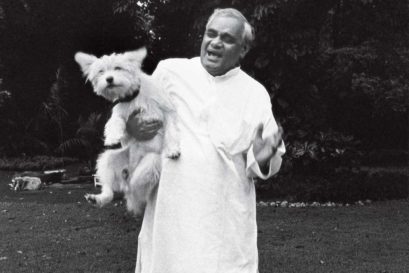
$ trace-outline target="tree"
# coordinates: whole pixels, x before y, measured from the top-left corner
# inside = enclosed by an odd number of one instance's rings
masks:
[[[140,41],[145,31],[135,29],[132,24],[132,18],[124,14],[114,14],[112,1],[84,0],[70,0],[62,1],[46,0],[42,1],[26,0],[17,1],[9,0],[0,0],[0,39],[2,40],[0,54],[0,67],[3,86],[11,95],[10,103],[5,109],[3,118],[8,121],[2,132],[4,137],[9,136],[10,140],[16,142],[13,136],[17,134],[29,136],[28,143],[23,145],[16,143],[13,153],[28,152],[34,144],[34,139],[43,144],[41,149],[31,149],[36,153],[48,153],[64,139],[73,137],[77,128],[76,121],[80,115],[87,115],[92,112],[107,109],[107,104],[101,99],[96,98],[81,76],[80,71],[73,57],[76,51],[81,51],[91,52],[98,55],[135,48],[144,43]],[[59,130],[54,130],[52,125],[56,122]],[[60,113],[66,113],[64,122]]]
[[[3,87],[20,106],[14,114],[23,121],[36,116],[40,106],[50,98],[50,91],[55,83],[55,73],[60,70],[59,88],[60,102],[69,117],[61,125],[67,140],[75,135],[79,115],[86,116],[93,112],[107,111],[109,105],[92,94],[90,85],[84,85],[78,67],[73,60],[74,53],[81,50],[98,55],[137,48],[142,45],[147,45],[150,53],[143,68],[148,72],[152,72],[159,60],[170,57],[190,57],[198,55],[206,20],[216,7],[235,7],[244,13],[256,30],[256,43],[242,65],[244,70],[264,84],[270,94],[275,114],[286,130],[286,138],[288,144],[310,142],[321,135],[338,136],[340,140],[353,138],[361,141],[361,149],[408,148],[409,25],[409,9],[407,1],[401,0],[223,0],[192,1],[188,0],[121,0],[109,1],[87,0],[45,1],[23,0],[0,0],[0,36],[2,43],[0,54],[0,69],[3,80]],[[36,131],[39,140],[54,142]],[[18,118],[10,116],[11,121]]]

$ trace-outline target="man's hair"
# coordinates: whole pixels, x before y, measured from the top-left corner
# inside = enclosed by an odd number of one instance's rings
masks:
[[[211,16],[209,18],[206,25],[206,29],[207,29],[210,23],[214,18],[219,17],[228,17],[238,19],[243,25],[243,39],[247,46],[250,48],[255,37],[254,29],[253,28],[248,21],[241,12],[236,9],[232,8],[225,8],[223,9],[215,9]]]

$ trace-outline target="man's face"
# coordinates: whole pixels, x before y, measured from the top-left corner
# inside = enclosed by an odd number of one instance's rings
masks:
[[[237,19],[230,17],[220,16],[214,18],[206,28],[201,46],[201,61],[203,66],[211,75],[216,76],[223,75],[231,69],[239,65],[239,61],[247,52],[247,48],[244,42],[243,35],[243,24]]]

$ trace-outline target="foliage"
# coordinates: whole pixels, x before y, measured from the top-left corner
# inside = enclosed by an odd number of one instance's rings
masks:
[[[89,169],[93,169],[97,156],[101,151],[103,147],[103,134],[104,119],[102,114],[96,113],[92,113],[86,118],[80,117],[79,122],[78,120],[79,127],[74,138],[71,138],[61,143],[57,149],[58,153],[72,156],[87,161]]]
[[[409,9],[405,1],[349,1],[345,0],[333,1],[280,0],[266,1],[260,0],[248,2],[240,0],[195,2],[183,0],[153,1],[141,1],[154,19],[151,23],[151,42],[152,54],[158,59],[170,57],[191,57],[197,55],[206,20],[214,8],[232,6],[242,11],[256,29],[256,43],[243,63],[244,69],[265,85],[271,96],[275,113],[287,133],[300,130],[310,132],[307,136],[309,139],[286,136],[286,142],[292,147],[308,146],[314,149],[349,151],[353,148],[358,148],[357,141],[360,140],[359,148],[365,149],[384,148],[406,148],[408,144],[408,117],[409,27],[408,23]],[[345,147],[338,141],[336,147],[329,147],[330,143],[322,143],[318,140],[320,133],[331,134],[350,137],[352,141],[344,141]],[[120,1],[131,11],[132,1]],[[318,160],[325,159],[325,155],[317,155]],[[348,153],[339,153],[348,158]]]
[[[330,166],[351,162],[355,150],[404,149],[408,148],[409,40],[409,7],[405,0],[267,0],[209,0],[205,1],[173,0],[122,0],[106,1],[90,0],[42,1],[26,0],[22,1],[0,0],[0,39],[4,42],[0,51],[0,70],[3,80],[2,88],[11,94],[11,98],[0,104],[0,122],[5,134],[0,137],[1,143],[13,143],[13,147],[1,147],[0,153],[19,153],[26,151],[32,153],[49,152],[62,143],[64,139],[77,138],[77,118],[105,110],[107,104],[93,94],[89,84],[84,85],[78,67],[73,60],[74,53],[81,50],[99,55],[112,52],[133,49],[145,43],[151,51],[143,69],[151,73],[160,59],[172,57],[191,57],[197,55],[207,18],[216,7],[234,7],[242,11],[256,29],[256,40],[253,48],[242,64],[244,70],[264,84],[271,96],[274,112],[286,131],[285,141],[288,146],[290,163],[297,168],[304,168],[325,163]]]
[[[34,118],[32,118],[27,122],[21,115],[20,109],[15,102],[15,100],[12,96],[0,109],[1,114],[0,125],[2,128],[2,133],[0,136],[0,142],[4,144],[0,146],[0,155],[13,155],[21,153],[25,153],[29,154],[36,153],[41,153],[48,150],[48,144],[40,139],[34,134],[30,127],[33,123]]]
[[[0,77],[0,109],[11,97],[11,93],[9,91],[5,90],[3,90],[2,85],[2,80]]]
[[[0,53],[0,72],[2,76],[2,89],[7,90],[11,97],[0,106],[0,123],[2,130],[0,137],[0,155],[37,154],[52,154],[55,149],[64,139],[73,137],[76,131],[76,121],[80,116],[104,109],[107,105],[99,100],[85,84],[73,59],[74,53],[80,50],[98,54],[112,52],[116,46],[119,49],[132,48],[137,43],[134,30],[131,26],[130,19],[122,15],[114,16],[111,1],[101,2],[97,0],[39,1],[28,0],[20,1],[0,0],[0,38],[2,42]]]
[[[297,130],[286,137],[290,139],[295,138],[287,146],[287,152],[286,159],[284,164],[297,170],[297,172],[316,173],[325,173],[334,169],[340,166],[350,166],[357,165],[358,158],[357,146],[359,143],[353,136],[331,131],[325,132],[309,132],[301,130]]]
[[[280,199],[284,198],[291,201],[314,201],[325,202],[329,201],[334,202],[352,203],[361,200],[380,200],[403,199],[407,198],[409,194],[408,174],[389,172],[382,172],[370,173],[365,171],[338,169],[340,170],[312,175],[289,174],[284,176],[279,176],[270,184],[258,185],[258,197],[265,199]]]
[[[336,130],[351,132],[366,143],[366,147],[381,147],[385,148],[398,147],[403,147],[407,146],[408,128],[408,101],[409,89],[407,57],[400,48],[389,48],[381,47],[377,41],[354,47],[345,47],[335,50],[327,51],[322,67],[326,67],[326,75],[320,80],[320,85],[327,90],[325,96],[326,105],[332,110],[328,112],[329,119]]]
[[[402,166],[407,167],[409,164],[409,150],[374,150],[366,153],[362,158],[362,164],[368,166]]]
[[[63,167],[70,164],[77,162],[77,159],[73,158],[63,157],[39,156],[24,156],[20,157],[16,157],[0,158],[0,170],[25,171],[40,171]]]
[[[3,133],[0,137],[0,140],[9,145],[0,146],[0,154],[11,155],[21,154],[21,153],[31,155],[49,153],[51,149],[52,145],[62,141],[63,133],[63,123],[67,117],[67,112],[62,106],[63,102],[61,93],[63,83],[59,69],[56,74],[56,79],[49,90],[49,94],[41,104],[32,113],[30,117],[26,116],[25,110],[17,99],[16,95],[6,91],[3,91],[5,99],[5,103],[0,106],[0,110],[1,114],[0,123]]]
[[[45,101],[41,103],[41,114],[49,121],[58,128],[58,134],[59,142],[61,142],[63,137],[63,122],[67,117],[67,111],[63,107],[63,94],[61,94],[64,85],[66,84],[61,76],[61,68],[59,68],[56,73],[56,81],[52,84],[50,89],[50,93],[48,97]]]

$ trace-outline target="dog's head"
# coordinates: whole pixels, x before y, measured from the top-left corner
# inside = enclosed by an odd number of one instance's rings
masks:
[[[140,87],[140,76],[142,63],[148,51],[144,47],[134,51],[126,52],[122,54],[115,54],[102,56],[101,58],[97,58],[96,56],[80,52],[75,54],[75,61],[79,64],[84,75],[92,83],[95,93],[111,101],[125,97],[131,94]]]

